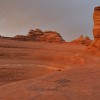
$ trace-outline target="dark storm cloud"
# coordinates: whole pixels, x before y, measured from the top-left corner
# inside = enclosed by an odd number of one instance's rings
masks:
[[[92,37],[92,28],[93,26],[92,15],[94,7],[100,5],[100,0],[61,0],[0,0],[0,33],[3,35],[13,36],[16,34],[25,34],[31,29],[40,28],[44,30],[53,30],[57,31],[67,40],[71,40],[78,37],[78,36],[82,34],[85,35],[90,35],[88,36]]]

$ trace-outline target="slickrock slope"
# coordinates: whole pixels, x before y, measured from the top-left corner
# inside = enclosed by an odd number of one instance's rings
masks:
[[[79,38],[72,41],[71,42],[71,43],[82,44],[87,45],[87,46],[91,44],[92,42],[92,40],[87,36],[84,38],[82,34]]]
[[[30,30],[28,34],[26,35],[28,36],[18,35],[13,38],[13,39],[25,41],[35,41],[39,42],[37,41],[48,42],[61,42],[59,43],[63,42],[64,42],[64,41],[60,34],[56,32],[52,31],[47,31],[43,32],[42,30],[38,29],[34,30]]]
[[[90,45],[88,49],[90,50],[88,51],[92,51],[94,54],[99,55],[100,55],[100,6],[96,7],[95,7],[93,16],[94,22],[93,34],[94,32],[93,36],[94,34],[94,40],[91,45]]]
[[[0,39],[0,100],[99,100],[100,98],[100,57],[95,56],[87,53],[87,55],[83,50],[87,47],[84,45],[76,44],[54,43],[33,42],[27,41],[19,41],[3,39]]]

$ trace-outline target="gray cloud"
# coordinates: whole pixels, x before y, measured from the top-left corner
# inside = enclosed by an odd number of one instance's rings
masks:
[[[68,41],[78,37],[81,34],[90,36],[92,39],[92,31],[93,25],[92,16],[94,7],[100,5],[100,0],[61,0],[0,0],[0,33],[3,35],[13,36],[17,34],[25,34],[31,29],[40,28],[44,30],[54,30],[60,33],[64,38],[64,39],[68,40]]]

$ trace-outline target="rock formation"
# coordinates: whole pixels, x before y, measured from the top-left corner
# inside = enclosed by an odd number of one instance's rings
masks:
[[[100,55],[100,6],[96,7],[95,7],[93,15],[94,25],[93,31],[94,39],[94,40],[88,48],[89,51],[92,51],[93,54]]]
[[[87,36],[84,38],[82,34],[79,38],[72,41],[70,42],[73,43],[82,44],[87,45],[87,46],[91,44],[92,40]]]
[[[83,44],[84,38],[82,34],[80,37],[70,42],[75,43],[79,43]]]
[[[32,37],[41,35],[45,34],[41,31],[43,30],[37,29],[35,30],[30,30],[27,36],[30,37]]]
[[[84,43],[87,47],[88,46],[92,43],[92,41],[87,35],[84,39]]]
[[[25,41],[36,41],[39,42],[37,41],[50,42],[64,42],[64,41],[60,34],[56,32],[52,31],[45,31],[43,32],[42,30],[38,29],[34,30],[30,30],[27,35],[28,36],[18,35],[13,38],[13,39]]]
[[[94,22],[94,27],[93,31],[94,35],[94,44],[100,51],[100,5],[99,7],[95,7],[93,16]]]
[[[36,41],[40,41],[51,42],[63,42],[64,41],[62,37],[61,37],[59,33],[52,31],[45,31],[43,35],[39,37],[36,38]]]

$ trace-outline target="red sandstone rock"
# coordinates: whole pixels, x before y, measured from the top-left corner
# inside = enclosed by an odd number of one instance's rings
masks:
[[[84,42],[84,38],[82,34],[80,37],[70,42],[74,43],[78,43],[83,44]]]
[[[94,44],[100,51],[100,5],[99,7],[95,7],[93,16],[94,22],[94,27],[93,31],[94,35]]]
[[[37,41],[41,41],[50,42],[64,42],[64,41],[60,34],[56,32],[52,31],[45,31],[43,35],[39,37],[36,38]]]
[[[15,38],[23,38],[27,36],[20,35],[16,35]]]
[[[84,44],[88,46],[92,43],[92,41],[87,35],[84,39]]]
[[[36,41],[37,39],[38,38],[44,34],[42,31],[43,30],[37,29],[35,30],[30,30],[28,33],[27,37],[31,40],[32,40]]]
[[[28,36],[19,35],[17,35],[13,38],[11,39],[18,40],[24,41],[29,40],[27,37]]]
[[[95,40],[96,38],[100,38],[100,7],[96,7],[94,10],[93,18],[94,20],[94,29],[93,30]]]
[[[94,22],[94,26],[93,30],[94,40],[88,48],[89,51],[93,51],[91,52],[96,55],[100,55],[100,6],[96,7],[95,7],[93,16]]]
[[[30,30],[27,36],[30,37],[32,37],[41,35],[45,34],[41,31],[43,30],[37,29],[35,30]]]
[[[27,36],[19,35],[18,35],[13,38],[17,40],[21,40],[24,41],[22,40],[27,41],[36,41],[39,42],[37,41],[50,42],[64,42],[64,41],[60,34],[56,32],[52,31],[47,31],[43,32],[42,30],[38,29],[34,30],[30,30]]]
[[[71,41],[71,43],[75,43],[87,45],[87,46],[91,44],[92,40],[87,36],[84,38],[82,34],[78,39]]]

